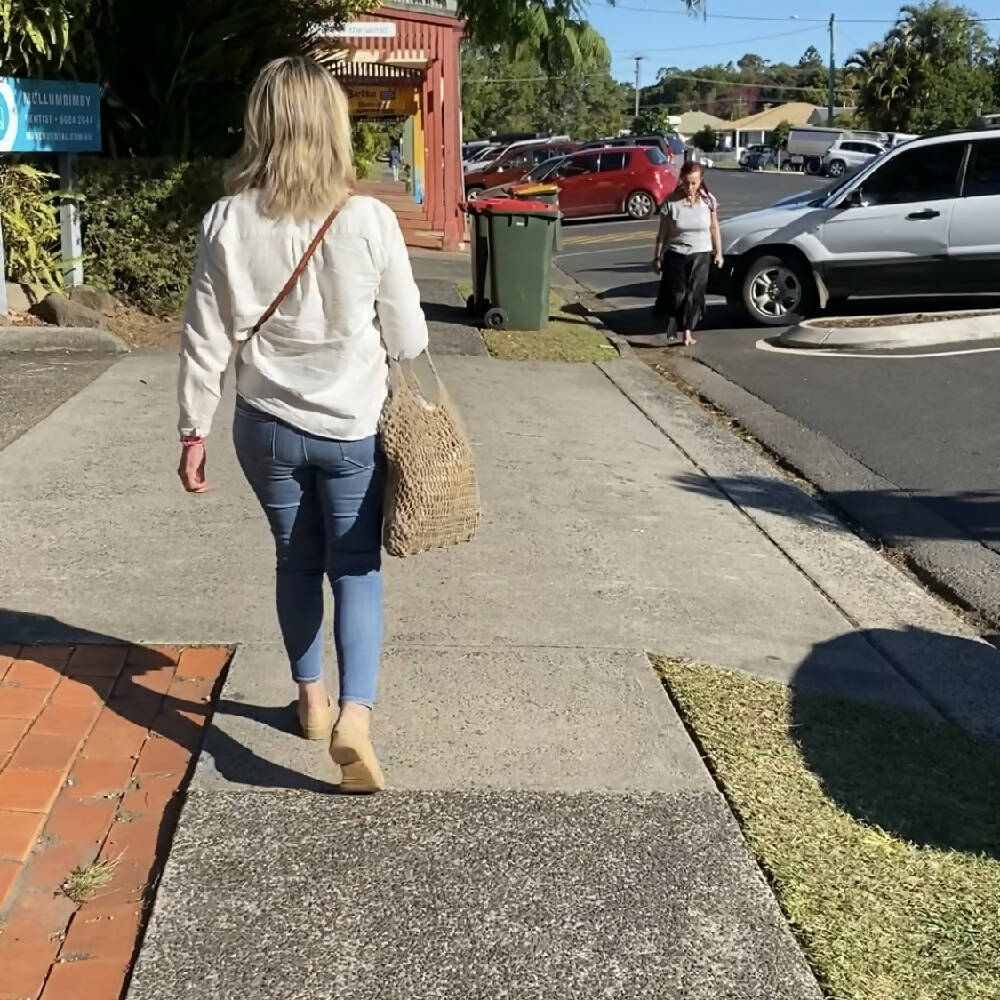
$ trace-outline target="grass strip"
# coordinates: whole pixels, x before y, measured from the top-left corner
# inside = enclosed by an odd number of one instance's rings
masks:
[[[678,709],[703,750],[825,991],[838,1000],[997,1000],[1000,996],[1000,749],[959,729],[906,712],[804,691],[728,671],[676,660],[659,660],[655,663]]]
[[[541,361],[591,363],[610,359],[618,356],[615,347],[581,315],[574,312],[557,292],[550,290],[549,323],[542,331],[483,330],[483,338],[490,355],[498,360],[513,361]],[[471,286],[458,285],[459,293],[464,302],[471,294]]]

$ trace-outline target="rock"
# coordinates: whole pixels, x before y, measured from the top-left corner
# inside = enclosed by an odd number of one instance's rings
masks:
[[[75,302],[60,293],[49,293],[41,302],[35,304],[30,310],[31,314],[36,316],[47,322],[62,327],[95,328],[106,328],[105,315],[79,302]]]
[[[118,303],[114,296],[104,290],[88,285],[81,285],[71,289],[68,296],[71,301],[82,305],[90,309],[105,315],[111,315],[118,309]]]

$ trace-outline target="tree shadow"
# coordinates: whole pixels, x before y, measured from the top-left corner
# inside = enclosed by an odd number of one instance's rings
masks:
[[[208,749],[219,776],[238,785],[319,792],[337,792],[337,786],[267,760],[233,738],[218,725],[213,725],[213,715],[239,716],[286,734],[298,733],[294,702],[285,708],[217,700],[227,672],[222,673],[210,692],[193,683],[188,696],[181,684],[165,687],[177,664],[165,647],[146,647],[112,636],[75,626],[48,616],[0,608],[0,643],[36,649],[46,656],[46,646],[106,647],[109,658],[120,664],[116,672],[98,667],[75,669],[70,662],[67,676],[90,687],[104,706],[122,719],[191,752],[189,778],[203,749]]]
[[[957,491],[948,493],[910,490],[842,490],[823,493],[826,500],[891,545],[917,540],[930,540],[980,542],[990,545],[1000,543],[1000,493],[993,491]],[[842,525],[834,515],[813,503],[797,485],[775,478],[743,476],[709,478],[693,473],[678,476],[675,481],[688,491],[715,496],[720,490],[742,507],[778,514],[829,530],[842,530]]]
[[[923,847],[1000,857],[1000,745],[972,734],[962,727],[905,709],[819,693],[838,663],[851,662],[859,635],[902,664],[931,656],[945,671],[952,663],[987,662],[995,668],[996,650],[970,639],[911,628],[850,633],[816,645],[798,669],[791,686],[790,733],[799,746],[805,762],[832,800],[855,819]]]

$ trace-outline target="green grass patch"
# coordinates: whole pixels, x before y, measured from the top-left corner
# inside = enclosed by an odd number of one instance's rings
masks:
[[[118,859],[108,859],[94,862],[84,867],[74,870],[62,886],[62,890],[67,897],[77,903],[81,903],[92,897],[96,893],[108,885],[118,866]]]
[[[910,713],[802,691],[728,671],[677,661],[659,660],[657,666],[677,706],[699,742],[825,991],[838,1000],[997,1000],[1000,996],[1000,751],[951,725],[938,724]]]
[[[617,357],[617,352],[614,346],[580,314],[576,313],[556,291],[550,291],[549,324],[543,331],[483,330],[483,338],[490,355],[496,359],[510,361],[550,361],[591,363]],[[470,285],[458,285],[459,295],[464,303],[473,292]]]

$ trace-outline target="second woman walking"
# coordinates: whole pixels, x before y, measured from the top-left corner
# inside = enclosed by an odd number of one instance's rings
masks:
[[[661,275],[660,286],[654,310],[656,317],[670,321],[670,333],[683,333],[683,342],[686,347],[696,344],[693,334],[704,314],[706,289],[712,263],[721,268],[723,261],[718,215],[718,204],[705,183],[703,165],[690,161],[682,168],[676,191],[663,205],[656,241],[653,269]]]

